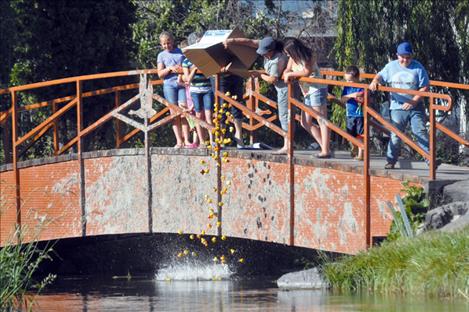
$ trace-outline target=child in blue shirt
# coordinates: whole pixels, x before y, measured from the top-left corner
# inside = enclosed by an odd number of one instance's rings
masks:
[[[341,98],[341,102],[346,104],[346,124],[347,132],[351,135],[355,137],[362,137],[363,133],[364,120],[363,115],[362,108],[364,89],[349,86],[345,86],[343,90]],[[355,66],[348,66],[345,71],[344,78],[347,82],[352,82],[359,83],[359,69]],[[363,160],[363,149],[358,148],[358,153],[355,158],[357,160]],[[356,147],[353,147],[352,151],[356,151]]]

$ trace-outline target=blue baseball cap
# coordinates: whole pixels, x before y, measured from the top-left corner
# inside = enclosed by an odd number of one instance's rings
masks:
[[[269,52],[270,51],[275,49],[275,40],[271,37],[266,37],[259,41],[259,46],[256,52],[260,55],[262,56]]]
[[[412,55],[413,53],[411,44],[408,42],[403,42],[399,44],[397,48],[397,54],[400,55]]]

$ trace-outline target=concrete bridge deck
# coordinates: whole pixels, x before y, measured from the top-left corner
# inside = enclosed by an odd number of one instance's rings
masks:
[[[386,157],[379,155],[371,155],[370,164],[370,174],[376,176],[390,177],[396,179],[413,181],[423,183],[429,182],[429,169],[424,161],[414,161],[401,158],[397,163],[395,169],[389,170],[383,169],[386,162]],[[311,164],[319,167],[339,169],[345,171],[354,171],[359,173],[363,173],[363,162],[352,159],[348,151],[335,151],[333,158],[327,159],[318,159],[313,156],[318,151],[306,150],[295,150],[294,155],[296,164]],[[457,181],[469,179],[469,167],[442,163],[437,170],[437,181]],[[286,155],[275,155],[269,150],[244,150],[226,149],[232,153],[238,155],[238,157],[264,157],[270,161],[285,162],[287,157]]]

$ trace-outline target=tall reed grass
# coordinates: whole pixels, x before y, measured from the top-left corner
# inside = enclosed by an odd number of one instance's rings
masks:
[[[20,307],[27,307],[32,306],[34,295],[40,292],[43,288],[54,280],[55,276],[50,274],[39,280],[35,280],[34,275],[43,261],[50,258],[50,253],[52,250],[52,245],[46,245],[45,248],[39,248],[38,243],[34,242],[26,244],[10,244],[0,249],[0,311],[12,311]],[[15,232],[18,238],[21,243],[21,233]]]
[[[323,273],[333,289],[347,292],[360,291],[370,291],[384,293],[396,293],[408,295],[418,295],[440,297],[464,297],[469,299],[469,226],[462,230],[452,233],[434,232],[426,233],[414,238],[404,238],[384,244],[353,256],[348,256],[336,262],[324,264]]]
[[[34,228],[23,225],[20,227],[16,226],[13,230],[6,242],[4,247],[0,247],[0,311],[17,311],[18,309],[25,308],[31,311],[35,293],[39,293],[43,288],[54,280],[55,276],[50,274],[37,280],[35,276],[41,263],[47,259],[51,259],[50,255],[52,251],[53,244],[38,244],[41,231],[53,221],[45,216],[40,217],[36,216],[37,223]],[[0,215],[5,214],[11,210],[16,210],[16,202],[13,197],[4,194],[11,194],[12,185],[6,186],[4,181],[0,181],[5,191],[0,197]],[[35,214],[34,208],[27,212],[29,218],[31,214]],[[25,243],[26,236],[29,243]],[[6,190],[9,186],[10,193]]]

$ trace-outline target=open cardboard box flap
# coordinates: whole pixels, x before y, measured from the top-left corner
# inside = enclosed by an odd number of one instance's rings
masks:
[[[235,45],[229,47],[228,51],[224,48],[223,41],[229,38],[236,38],[245,37],[244,33],[240,30],[236,28],[233,30],[210,30],[206,32],[199,42],[190,46],[186,47],[183,51],[187,58],[204,73],[207,77],[220,72],[221,68],[227,65],[231,62],[230,71],[235,74],[246,78],[249,75],[248,70],[257,58],[256,49],[247,46]]]

